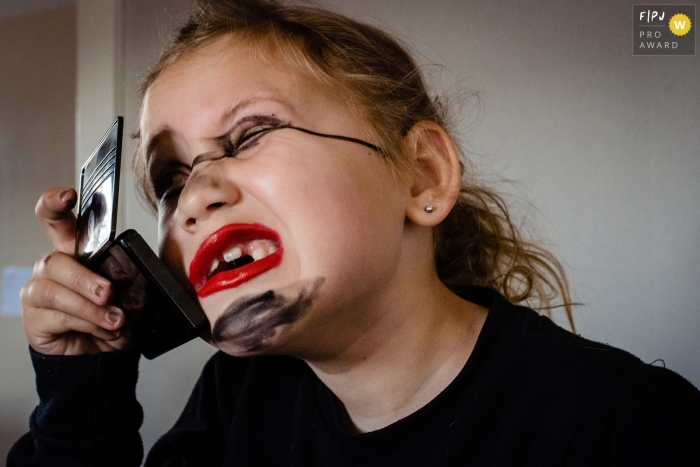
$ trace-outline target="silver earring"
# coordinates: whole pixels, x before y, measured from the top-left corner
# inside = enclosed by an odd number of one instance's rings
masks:
[[[424,211],[428,213],[432,213],[433,211],[433,206],[431,205],[427,205],[426,207],[425,205]]]

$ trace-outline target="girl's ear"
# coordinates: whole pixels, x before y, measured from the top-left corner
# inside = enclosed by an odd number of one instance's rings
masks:
[[[416,224],[426,226],[434,226],[438,224],[447,216],[457,199],[461,187],[462,169],[457,151],[452,140],[443,128],[432,122],[425,121],[417,123],[409,132],[404,140],[408,152],[412,159],[412,170],[411,198],[406,208],[406,217]]]

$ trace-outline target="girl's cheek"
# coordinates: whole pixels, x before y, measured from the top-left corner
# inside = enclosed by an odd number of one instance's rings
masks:
[[[174,223],[169,219],[160,216],[160,211],[159,214],[158,251],[159,258],[171,272],[182,286],[188,291],[191,287],[187,274],[187,265],[185,261],[182,246],[177,240],[177,234]]]
[[[158,253],[161,258],[163,258],[170,254],[170,250],[172,249],[175,224],[174,220],[176,211],[176,206],[170,206],[165,203],[160,203],[158,207]]]
[[[172,227],[174,217],[177,210],[177,201],[171,202],[166,201],[168,200],[163,200],[158,203],[157,211],[159,234],[159,238],[161,238],[168,233],[168,232]]]

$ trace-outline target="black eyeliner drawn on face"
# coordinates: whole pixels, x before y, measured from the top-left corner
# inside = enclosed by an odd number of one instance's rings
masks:
[[[213,325],[211,334],[213,343],[218,347],[224,349],[230,346],[249,352],[261,351],[270,346],[279,326],[290,324],[301,318],[314,302],[325,279],[319,277],[314,279],[303,280],[277,291],[270,290],[261,294],[241,298],[231,303]]]
[[[282,124],[281,120],[273,116],[259,115],[253,115],[239,119],[232,128],[223,135],[216,138],[223,147],[223,154],[219,153],[206,153],[196,156],[191,165],[192,170],[198,164],[203,162],[214,161],[230,157],[236,157],[243,151],[252,148],[266,134],[273,130],[286,127]]]
[[[288,124],[282,125],[280,121],[273,117],[267,117],[268,121],[274,121],[277,123],[268,123],[269,127],[265,128],[261,128],[248,134],[244,134],[240,140],[235,143],[229,136],[233,130],[218,139],[228,138],[224,144],[224,155],[214,155],[207,153],[195,157],[192,163],[191,168],[202,162],[214,161],[229,157],[236,157],[239,153],[256,145],[259,139],[271,131],[283,129],[291,129],[315,136],[324,138],[333,139],[350,142],[364,146],[378,153],[383,157],[386,157],[385,152],[379,147],[373,144],[357,138],[339,135],[322,133],[295,126]],[[266,117],[249,117],[245,119],[246,121],[256,119],[260,119],[262,124]],[[244,120],[237,122],[237,126]]]

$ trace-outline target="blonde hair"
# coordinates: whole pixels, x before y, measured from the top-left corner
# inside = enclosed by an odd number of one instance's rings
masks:
[[[276,0],[200,0],[144,81],[141,90],[143,94],[164,70],[178,59],[226,35],[231,35],[258,45],[269,45],[273,51],[281,52],[321,84],[340,94],[369,125],[388,159],[400,170],[403,164],[401,145],[403,138],[416,123],[427,120],[446,128],[446,106],[429,94],[420,70],[407,51],[390,35],[376,28],[322,8],[284,4]],[[448,216],[434,231],[434,246],[436,267],[439,278],[451,289],[472,285],[488,287],[499,292],[513,303],[524,303],[538,310],[549,310],[558,296],[573,329],[569,288],[563,268],[554,256],[540,246],[522,240],[501,195],[472,181],[463,185],[458,199]],[[133,164],[140,192],[154,209],[156,202],[148,175],[146,156],[139,141]]]

